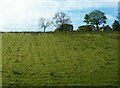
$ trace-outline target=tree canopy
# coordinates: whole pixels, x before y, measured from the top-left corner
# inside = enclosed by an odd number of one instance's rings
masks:
[[[120,31],[120,25],[118,21],[116,19],[112,25],[114,31]]]
[[[63,28],[64,24],[70,24],[71,22],[71,21],[70,17],[66,14],[62,12],[58,12],[58,14],[57,12],[53,18],[53,22],[55,26],[55,27],[60,28],[62,29],[60,30],[64,30],[64,26]]]
[[[99,30],[99,25],[104,24],[106,23],[106,19],[107,19],[104,12],[98,11],[100,10],[94,10],[96,11],[92,11],[91,13],[85,15],[84,20],[84,22],[88,23],[86,24],[96,25],[96,29]]]
[[[120,24],[116,19],[112,25],[112,28],[108,25],[105,26],[107,18],[104,12],[98,10],[94,10],[87,14],[85,14],[84,18],[84,22],[87,24],[85,25],[78,26],[77,32],[78,31],[95,31],[95,30],[99,31],[97,30],[102,31],[109,31],[113,30],[116,31],[120,31]],[[52,20],[53,21],[48,21],[48,20],[44,18],[40,18],[39,21],[39,26],[44,29],[44,33],[45,31],[45,29],[52,24],[56,27],[55,31],[73,31],[73,25],[71,23],[71,19],[66,13],[62,12],[57,12],[54,16]]]

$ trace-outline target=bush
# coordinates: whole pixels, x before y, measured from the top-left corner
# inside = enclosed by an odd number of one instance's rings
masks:
[[[73,25],[71,24],[64,24],[62,25],[58,28],[55,29],[55,32],[59,32],[66,31],[73,31]]]
[[[86,32],[87,31],[92,31],[91,25],[82,25],[84,26],[79,26],[77,30],[78,31]]]
[[[54,32],[62,32],[60,28],[56,28]]]
[[[113,29],[112,27],[113,31],[120,31],[120,25],[118,21],[116,19],[112,25]]]

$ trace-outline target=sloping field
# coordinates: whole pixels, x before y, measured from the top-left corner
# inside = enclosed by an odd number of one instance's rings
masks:
[[[3,86],[13,86],[11,85],[18,86],[66,86],[100,86],[117,85],[118,83],[118,34],[116,33],[79,33],[75,32],[77,33],[3,33],[2,36],[2,55],[3,78]]]

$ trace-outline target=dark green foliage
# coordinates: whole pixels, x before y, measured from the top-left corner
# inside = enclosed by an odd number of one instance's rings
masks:
[[[113,29],[112,27],[113,31],[120,31],[120,25],[118,21],[116,19],[112,25]]]
[[[66,14],[62,12],[58,12],[58,14],[57,12],[53,18],[53,22],[55,27],[60,28],[62,28],[63,31],[63,29],[64,24],[70,24],[71,22],[71,21],[70,17]]]
[[[88,31],[92,31],[92,26],[90,25],[82,25],[84,26],[79,26],[77,30],[77,31],[81,31],[85,32]]]
[[[64,24],[59,27],[60,28],[55,29],[55,32],[66,31],[73,31],[73,25],[71,24]]]
[[[56,32],[62,32],[60,28],[56,28],[55,31]]]
[[[99,30],[99,25],[103,24],[104,23],[105,24],[106,23],[106,19],[107,19],[104,12],[98,11],[100,10],[94,10],[96,11],[92,11],[91,13],[85,15],[84,20],[85,18],[84,22],[86,22],[88,24],[96,25],[96,29]]]
[[[103,27],[104,31],[112,31],[112,28],[108,25],[107,24],[104,28]]]

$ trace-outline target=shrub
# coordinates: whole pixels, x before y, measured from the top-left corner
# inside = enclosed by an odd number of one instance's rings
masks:
[[[54,32],[61,32],[61,29],[60,28],[56,28]]]
[[[88,31],[92,31],[92,29],[91,25],[82,25],[84,26],[79,26],[77,30],[77,31],[81,31],[85,32]]]
[[[55,29],[55,32],[68,31],[73,31],[73,25],[71,24],[64,24],[60,26],[60,27]]]
[[[112,25],[113,32],[114,31],[120,31],[120,25],[118,21],[116,19]]]

